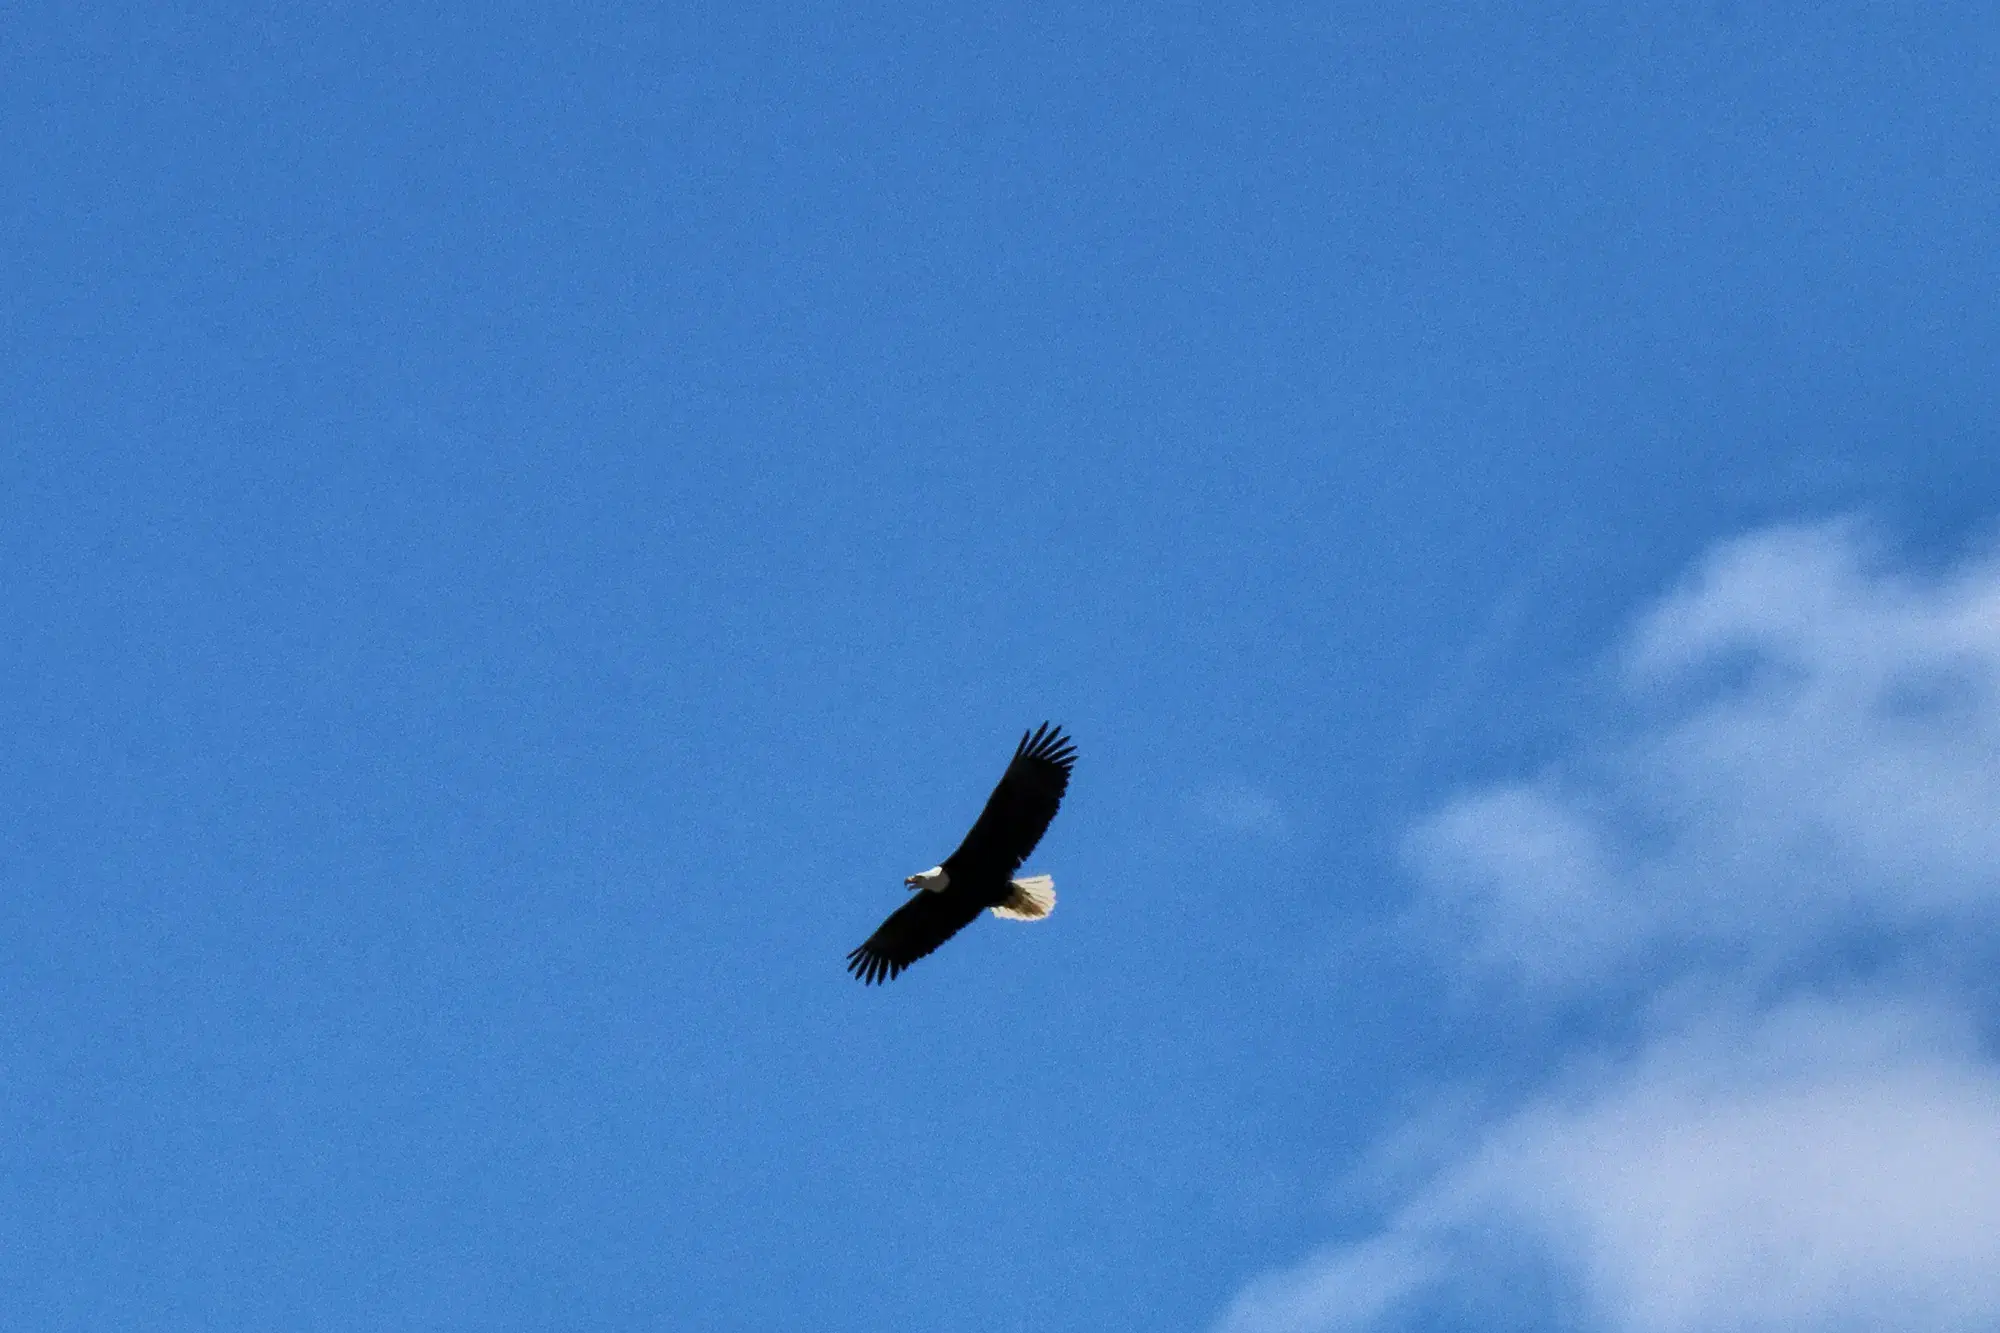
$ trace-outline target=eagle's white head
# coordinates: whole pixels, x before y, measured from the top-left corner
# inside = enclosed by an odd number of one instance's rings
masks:
[[[940,865],[926,871],[907,877],[905,881],[906,887],[914,889],[922,889],[934,892],[941,892],[949,887],[949,875]]]

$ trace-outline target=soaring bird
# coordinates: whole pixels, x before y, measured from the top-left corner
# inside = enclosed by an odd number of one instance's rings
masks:
[[[1051,913],[1056,897],[1051,876],[1012,878],[1046,831],[1066,790],[1076,750],[1060,728],[1045,723],[1031,734],[1024,735],[1009,765],[962,844],[940,865],[905,879],[906,888],[918,891],[907,903],[889,916],[868,940],[848,954],[847,969],[866,984],[884,982],[927,955],[989,908],[995,916],[1015,920],[1041,920]]]

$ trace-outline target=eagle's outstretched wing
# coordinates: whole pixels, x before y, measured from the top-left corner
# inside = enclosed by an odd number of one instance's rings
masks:
[[[1077,751],[1061,729],[1046,722],[1032,734],[1025,734],[1010,764],[963,843],[948,861],[1009,875],[1018,870],[1045,833],[1065,792]]]
[[[887,980],[930,953],[974,919],[985,906],[971,895],[947,889],[944,893],[919,890],[903,906],[889,916],[867,941],[848,955],[847,969],[867,985]]]

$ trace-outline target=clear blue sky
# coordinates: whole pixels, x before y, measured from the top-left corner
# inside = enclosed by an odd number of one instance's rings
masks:
[[[1442,1088],[1521,1089],[1626,1010],[1598,995],[1500,1022],[1410,932],[1412,832],[1464,792],[1533,776],[1583,750],[1623,705],[1602,664],[1718,540],[1853,514],[1924,570],[1974,550],[2000,509],[2000,21],[1988,6],[1718,3],[1639,6],[799,6],[10,6],[0,33],[0,1141],[0,1323],[13,1330],[1208,1330],[1258,1275],[1376,1223],[1343,1183]],[[1062,905],[1037,927],[984,921],[887,988],[856,986],[841,959],[964,832],[1024,726],[1060,720],[1081,748],[1069,799],[1030,867],[1056,875]],[[1499,1327],[1440,1299],[1422,1327]]]

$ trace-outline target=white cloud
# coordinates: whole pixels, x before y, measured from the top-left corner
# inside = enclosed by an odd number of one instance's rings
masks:
[[[1462,798],[1427,822],[1410,840],[1410,857],[1432,889],[1418,914],[1424,933],[1454,947],[1480,969],[1499,971],[1536,985],[1558,985],[1589,977],[1639,944],[1651,929],[1654,914],[1634,891],[1599,821],[1572,807],[1551,784],[1500,787]]]
[[[1607,1327],[1636,1333],[1680,1333],[1684,1330],[1838,1328],[1960,1331],[2000,1316],[2000,1076],[1949,1034],[1950,1020],[1859,1006],[1784,1011],[1748,1031],[1710,1031],[1661,1041],[1637,1065],[1578,1102],[1534,1105],[1503,1124],[1426,1204],[1437,1217],[1499,1215],[1523,1221],[1579,1268],[1580,1283]]]
[[[1415,917],[1458,978],[1510,980],[1524,997],[1557,995],[1578,1004],[1637,994],[1653,1019],[1627,1053],[1571,1052],[1553,1085],[1465,1130],[1462,1147],[1390,1202],[1375,1233],[1250,1284],[1219,1325],[1227,1333],[1389,1329],[1436,1297],[1476,1305],[1506,1285],[1493,1237],[1532,1249],[1593,1325],[1617,1333],[1897,1330],[1931,1333],[2000,1326],[2000,1068],[1984,1049],[1946,940],[1990,938],[2000,919],[2000,560],[1982,556],[1930,576],[1887,568],[1851,524],[1775,530],[1725,545],[1639,622],[1616,662],[1640,721],[1623,737],[1535,779],[1465,794],[1412,832],[1408,850],[1423,887]],[[1899,963],[1870,991],[1832,960],[1855,941]]]
[[[1833,525],[1770,532],[1720,547],[1695,578],[1643,618],[1620,660],[1634,703],[1657,721],[1623,744],[1530,782],[1465,795],[1418,828],[1409,840],[1412,861],[1431,888],[1418,917],[1428,932],[1449,928],[1468,960],[1536,986],[1586,985],[1639,963],[1697,964],[1719,954],[1772,965],[1849,935],[2000,921],[2000,568],[2000,560],[1982,559],[1929,581],[1877,568],[1852,527]]]
[[[2000,1079],[1951,1014],[1892,1003],[1797,1004],[1744,1025],[1715,1024],[1660,1037],[1637,1059],[1534,1101],[1487,1129],[1468,1153],[1400,1206],[1377,1236],[1327,1250],[1247,1288],[1220,1326],[1222,1333],[1318,1333],[1375,1328],[1429,1285],[1479,1280],[1485,1236],[1498,1230],[1536,1243],[1567,1276],[1600,1326],[1620,1333],[1895,1328],[1911,1333],[1953,1333],[2000,1319]]]

